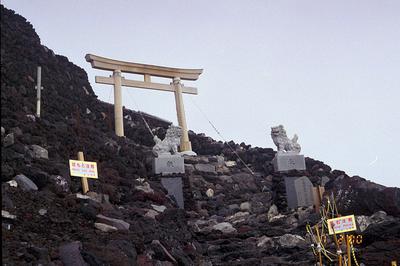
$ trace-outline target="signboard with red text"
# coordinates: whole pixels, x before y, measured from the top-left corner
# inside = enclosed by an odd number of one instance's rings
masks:
[[[97,167],[97,163],[95,162],[84,161],[74,160],[69,160],[70,171],[70,175],[72,176],[81,177],[92,178],[97,179],[98,177]]]
[[[347,216],[346,216],[330,219],[327,220],[329,234],[331,235],[335,233],[336,234],[352,231],[356,231],[356,225],[355,216],[353,215],[349,215]]]

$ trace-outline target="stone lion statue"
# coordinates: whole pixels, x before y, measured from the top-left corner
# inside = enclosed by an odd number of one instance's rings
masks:
[[[162,140],[156,136],[154,136],[154,140],[155,144],[153,148],[153,152],[156,156],[172,154],[178,154],[178,147],[180,144],[180,139],[182,135],[182,131],[181,127],[172,125],[171,124],[167,130],[167,131],[164,139]]]
[[[271,127],[271,136],[274,143],[277,146],[278,152],[291,152],[300,153],[301,149],[301,146],[297,143],[298,137],[295,133],[292,139],[288,138],[285,130],[283,125],[278,125],[280,126]]]

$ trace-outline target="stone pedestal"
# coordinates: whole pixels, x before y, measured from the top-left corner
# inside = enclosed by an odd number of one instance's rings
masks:
[[[184,209],[184,205],[183,188],[182,178],[180,177],[167,177],[165,178],[161,178],[161,183],[166,190],[168,191],[168,195],[170,195],[174,197],[179,207],[179,208]]]
[[[288,152],[285,153],[281,152],[277,152],[272,162],[274,166],[274,170],[278,172],[284,172],[292,170],[306,170],[304,155],[301,155],[296,153]]]
[[[305,206],[305,207],[314,205],[314,196],[313,185],[307,176],[301,177],[285,177],[285,183],[287,202],[289,208],[296,208],[301,206]]]
[[[178,155],[162,155],[154,158],[153,165],[153,170],[155,174],[160,174],[165,175],[172,174],[185,173],[184,162],[184,158]]]

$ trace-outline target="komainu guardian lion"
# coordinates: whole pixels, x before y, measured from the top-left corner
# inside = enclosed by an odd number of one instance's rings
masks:
[[[278,152],[291,152],[300,153],[301,147],[297,142],[298,138],[298,137],[295,133],[292,139],[288,138],[285,130],[283,125],[278,125],[280,126],[271,127],[271,136],[275,145],[277,146]]]
[[[178,154],[178,147],[180,144],[180,139],[182,135],[182,131],[181,127],[172,125],[171,124],[167,130],[167,131],[164,139],[162,140],[155,136],[154,137],[155,146],[153,148],[153,152],[156,156],[172,154]]]

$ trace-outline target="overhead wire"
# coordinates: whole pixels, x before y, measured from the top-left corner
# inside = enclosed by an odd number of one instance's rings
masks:
[[[139,106],[134,97],[131,96],[133,95],[131,95],[129,90],[128,89],[128,94],[130,98],[133,102],[136,108],[146,127],[154,139],[155,136],[150,127],[148,123],[144,117],[142,113],[139,108]]]
[[[245,167],[249,170],[252,175],[254,175],[254,173],[250,168],[243,160],[232,146],[226,140],[222,135],[220,132],[200,107],[192,98],[190,98],[192,102],[204,117],[215,131],[222,139],[227,145],[230,149],[237,157]]]
[[[253,176],[255,174],[239,155],[233,147],[229,144],[216,127],[207,116],[197,103],[192,99],[191,100],[192,102],[204,117],[219,136],[220,136],[230,149],[236,156],[241,162],[249,171]],[[131,95],[129,90],[128,89],[128,94],[137,109],[139,114],[144,122],[144,123],[146,127],[153,137],[154,139],[154,134],[151,129],[149,125],[143,115],[139,108],[139,106],[135,99]]]

